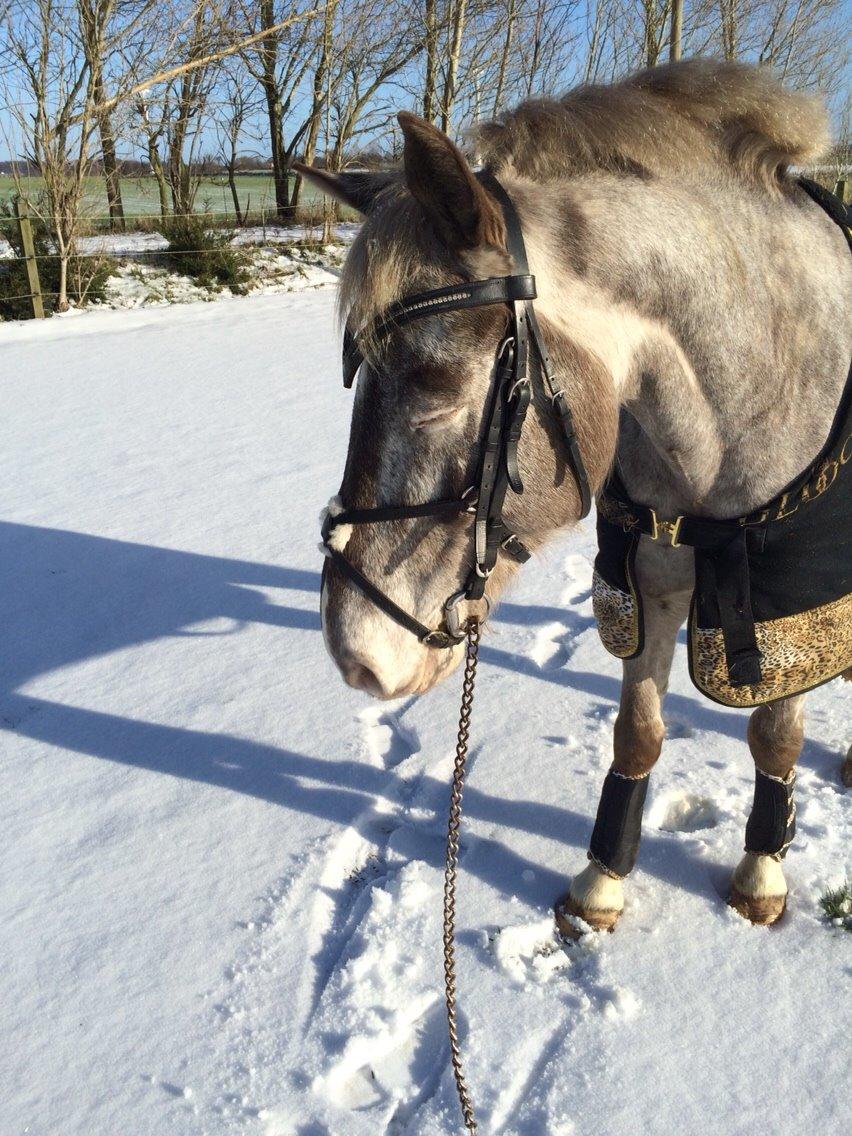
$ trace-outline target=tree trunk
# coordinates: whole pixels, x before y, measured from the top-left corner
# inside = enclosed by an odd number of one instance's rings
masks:
[[[720,26],[722,45],[722,53],[725,60],[736,60],[738,47],[737,26],[738,22],[737,5],[737,0],[720,0]]]
[[[148,157],[150,166],[157,183],[161,217],[165,218],[169,215],[168,185],[162,161],[153,139],[149,139],[148,148]]]
[[[283,108],[276,75],[279,52],[280,38],[278,34],[271,34],[262,41],[260,52],[262,67],[260,82],[266,103],[269,128],[270,149],[277,218],[279,222],[285,223],[292,218],[293,207],[290,191],[290,174],[287,166],[286,149],[283,138]],[[275,13],[273,0],[260,0],[260,29],[275,27]]]
[[[69,308],[67,289],[68,265],[68,254],[64,251],[60,253],[59,261],[60,273],[58,292],[56,307],[56,311],[60,313],[66,312]]]
[[[232,161],[228,166],[227,175],[238,226],[243,227],[245,223],[246,217],[241,210],[235,175],[235,167]]]
[[[516,13],[516,0],[508,0],[506,34],[500,59],[492,113],[496,117],[499,112],[502,101],[508,60],[511,51]]]
[[[292,217],[292,202],[290,196],[290,175],[287,167],[285,149],[283,138],[283,118],[281,104],[277,89],[273,81],[271,85],[264,84],[268,115],[273,179],[276,205],[276,215],[279,221],[286,222]]]
[[[113,231],[125,231],[125,222],[116,152],[115,140],[110,113],[103,110],[96,113],[101,143],[103,168],[110,221],[110,226]],[[103,103],[103,80],[98,76],[94,86],[96,107]]]
[[[676,61],[681,59],[683,12],[683,0],[672,0],[669,57],[670,61]]]
[[[327,0],[324,17],[322,38],[319,56],[312,83],[312,102],[311,111],[304,149],[304,162],[309,165],[314,161],[320,133],[323,109],[330,95],[326,88],[326,80],[329,73],[334,24],[338,0]],[[302,185],[302,179],[297,177],[293,189],[294,210],[299,201]],[[324,218],[328,217],[328,209],[324,207]]]
[[[663,0],[662,5],[658,7],[659,0],[643,0],[644,22],[644,39],[643,50],[646,66],[651,67],[656,66],[659,60],[664,30],[670,15],[671,7],[671,0]]]
[[[426,57],[425,80],[423,104],[423,117],[428,121],[433,121],[435,113],[437,78],[437,47],[438,43],[437,20],[437,0],[425,0],[425,20],[426,36],[425,41]]]
[[[467,0],[455,0],[451,26],[451,39],[448,66],[441,111],[441,129],[447,134],[450,129],[451,118],[456,96],[456,85],[459,67],[465,23]]]

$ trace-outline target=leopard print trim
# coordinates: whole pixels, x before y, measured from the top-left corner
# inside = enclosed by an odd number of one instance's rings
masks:
[[[692,617],[690,629],[690,663],[693,680],[701,691],[724,705],[745,707],[754,706],[807,691],[836,676],[847,668],[852,657],[852,592],[837,600],[805,612],[755,624],[757,645],[762,655],[762,682],[735,688],[729,684],[722,630],[697,628]]]
[[[593,609],[601,640],[607,651],[619,658],[629,658],[637,653],[640,642],[639,608],[635,596],[607,583],[596,570],[593,574],[592,595]]]

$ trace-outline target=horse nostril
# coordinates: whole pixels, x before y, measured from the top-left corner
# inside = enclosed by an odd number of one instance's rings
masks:
[[[367,666],[354,660],[346,660],[341,667],[344,678],[347,684],[357,689],[363,690],[375,697],[382,698],[387,698],[392,692],[385,688],[374,671]]]

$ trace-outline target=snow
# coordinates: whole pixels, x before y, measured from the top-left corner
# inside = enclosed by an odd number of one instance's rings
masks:
[[[157,231],[130,230],[123,233],[102,233],[79,238],[78,247],[80,254],[102,254],[119,257],[123,254],[165,250],[169,242]],[[231,243],[242,246],[293,245],[308,238],[316,238],[321,231],[321,225],[314,229],[309,226],[248,225],[242,228],[234,228]],[[336,240],[348,244],[360,226],[355,222],[340,222],[334,226]],[[15,251],[7,240],[0,236],[0,257],[12,257]],[[156,217],[151,217],[151,224],[156,223]]]
[[[457,677],[422,699],[379,705],[344,687],[324,651],[319,629],[316,513],[339,484],[351,396],[341,388],[331,288],[2,326],[0,609],[6,649],[0,658],[2,849],[0,1129],[4,1134],[343,1136],[433,1136],[461,1131],[448,1059],[441,985],[440,913],[444,831],[459,686]],[[811,695],[798,793],[800,830],[787,861],[791,910],[776,929],[750,927],[723,902],[730,871],[740,854],[753,781],[743,713],[709,704],[689,684],[681,646],[667,706],[667,742],[649,794],[644,842],[617,932],[566,947],[555,938],[549,906],[583,862],[602,778],[609,762],[620,666],[598,643],[589,599],[593,530],[588,524],[554,544],[500,606],[481,653],[459,883],[459,997],[466,1070],[483,1133],[507,1136],[731,1136],[758,1131],[781,1136],[848,1128],[848,933],[821,918],[818,895],[849,872],[849,798],[837,776],[848,742],[848,688],[836,681]]]

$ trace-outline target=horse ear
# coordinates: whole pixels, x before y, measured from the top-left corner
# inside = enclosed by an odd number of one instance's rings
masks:
[[[388,171],[363,171],[335,173],[309,166],[299,162],[292,162],[292,168],[323,193],[354,209],[363,215],[368,213],[379,193],[390,184],[394,175]]]
[[[400,112],[397,117],[404,136],[404,165],[407,184],[411,192],[424,208],[443,239],[451,248],[462,249],[490,246],[506,250],[505,225],[500,207],[481,185],[459,149],[443,132],[427,121],[409,112]]]

